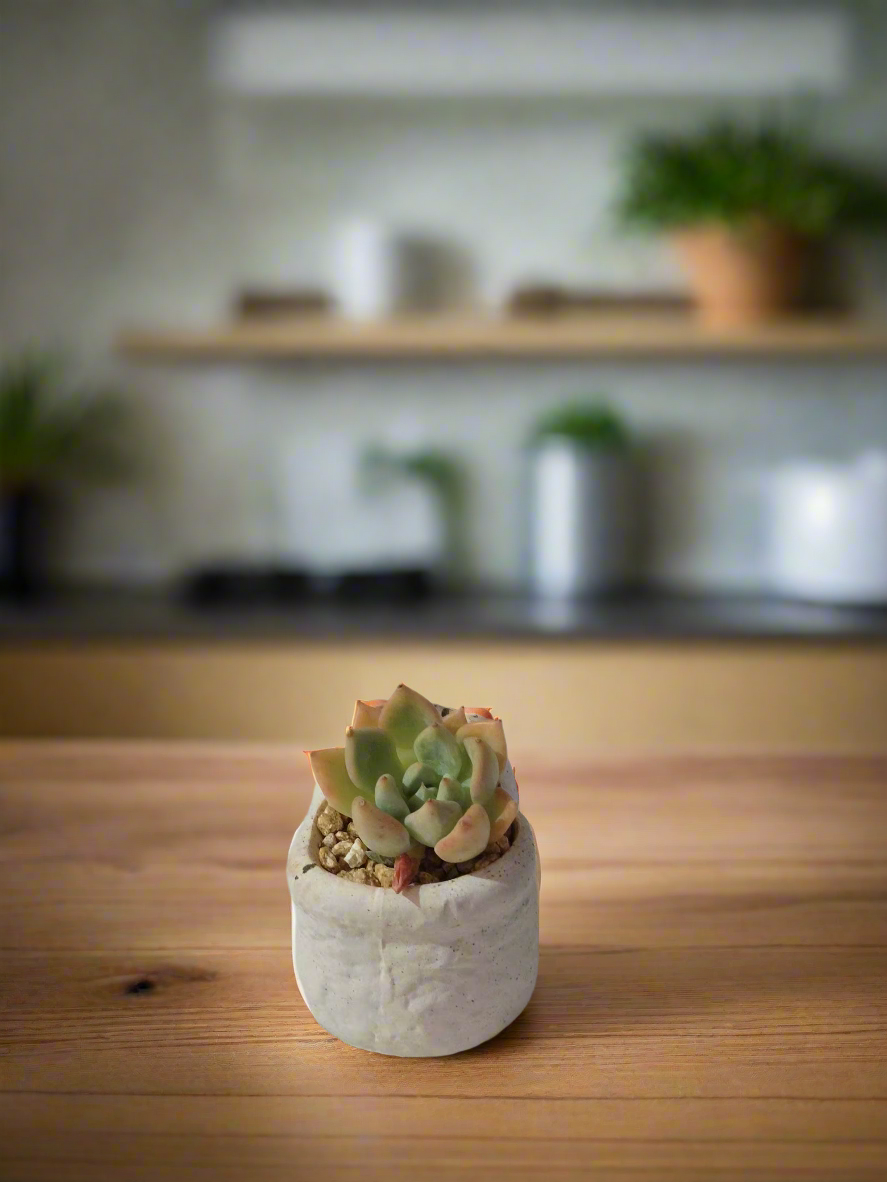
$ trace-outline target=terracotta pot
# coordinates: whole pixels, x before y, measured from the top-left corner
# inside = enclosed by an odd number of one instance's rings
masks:
[[[298,987],[312,1015],[327,1031],[354,1047],[395,1056],[415,1057],[449,1055],[477,1045],[499,1033],[521,1013],[534,990],[538,967],[538,908],[539,864],[534,834],[526,818],[518,813],[514,845],[488,868],[450,881],[409,887],[402,894],[341,879],[324,871],[316,862],[319,835],[313,819],[324,798],[317,788],[305,819],[294,835],[286,868],[292,903],[293,961]],[[512,796],[518,790],[509,764],[501,781]]]
[[[798,237],[768,222],[752,222],[741,228],[732,229],[722,225],[705,225],[684,230],[673,236],[674,245],[689,275],[701,318],[708,324],[720,327],[741,326],[769,321],[787,313],[799,295],[802,282],[806,251],[804,242]]]

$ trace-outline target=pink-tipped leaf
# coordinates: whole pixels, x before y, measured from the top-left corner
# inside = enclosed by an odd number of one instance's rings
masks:
[[[497,841],[506,833],[517,816],[518,810],[518,804],[501,786],[497,786],[491,800],[485,805],[490,821],[490,841]]]
[[[330,805],[339,812],[347,816],[351,816],[353,802],[356,796],[361,794],[360,790],[350,778],[346,767],[345,752],[343,748],[333,748],[306,752],[315,781]]]
[[[382,709],[385,703],[381,700],[374,702],[356,700],[351,725],[355,728],[378,727]]]
[[[467,718],[463,707],[459,707],[457,710],[452,710],[442,718],[443,724],[451,733],[455,735],[461,727],[467,723]]]
[[[462,814],[462,807],[458,802],[433,799],[424,803],[418,810],[408,815],[404,821],[404,825],[414,839],[427,847],[433,847],[452,830]]]
[[[498,760],[500,773],[504,770],[507,760],[507,748],[503,725],[501,719],[484,719],[469,722],[458,731],[457,738],[461,741],[470,736],[481,738],[495,751]]]
[[[491,799],[498,783],[500,771],[496,754],[490,745],[481,737],[466,735],[462,741],[471,763],[471,774],[468,782],[468,786],[472,802],[484,805]]]
[[[412,839],[403,824],[398,820],[362,797],[356,797],[353,804],[352,822],[361,840],[367,848],[385,857],[396,857],[409,849]]]
[[[453,863],[467,861],[481,854],[489,842],[490,832],[490,822],[486,810],[479,804],[473,804],[456,824],[450,833],[436,843],[435,852],[443,861]]]

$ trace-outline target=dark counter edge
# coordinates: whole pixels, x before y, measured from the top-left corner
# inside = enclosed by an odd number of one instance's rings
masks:
[[[377,640],[420,641],[588,641],[609,642],[746,641],[887,642],[887,607],[838,607],[751,596],[686,595],[648,592],[598,600],[562,604],[494,594],[437,597],[415,604],[315,604],[200,608],[187,605],[171,591],[97,588],[82,588],[56,594],[40,603],[23,606],[0,602],[0,645],[42,642],[148,641],[257,642]]]

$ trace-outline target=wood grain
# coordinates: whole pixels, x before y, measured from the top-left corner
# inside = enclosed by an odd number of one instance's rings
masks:
[[[887,1173],[887,757],[630,758],[550,764],[519,756],[524,807],[536,825],[544,866],[540,979],[525,1015],[490,1044],[452,1059],[402,1062],[345,1048],[316,1025],[301,1002],[292,976],[284,854],[310,789],[301,755],[295,748],[133,744],[0,744],[2,1011],[0,1015],[0,1177],[20,1182],[301,1179],[535,1179],[882,1179]]]

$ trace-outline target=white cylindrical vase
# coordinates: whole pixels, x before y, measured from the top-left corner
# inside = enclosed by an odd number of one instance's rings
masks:
[[[538,909],[539,865],[534,833],[524,816],[517,814],[515,839],[509,850],[487,868],[446,882],[410,886],[402,894],[342,879],[327,872],[315,861],[320,837],[313,820],[324,799],[317,788],[307,814],[294,836],[286,868],[292,903],[293,961],[298,987],[310,1011],[321,1026],[350,1046],[393,1056],[426,1057],[454,1054],[489,1040],[516,1019],[531,998],[538,970]]]
[[[536,444],[530,456],[530,580],[533,591],[544,597],[564,598],[604,592],[627,582],[633,574],[636,557],[636,498],[634,464],[624,453],[583,447],[565,439],[551,438]]]
[[[410,287],[409,258],[401,237],[384,224],[370,219],[353,218],[342,223],[335,230],[332,255],[333,287],[338,310],[346,318],[359,321],[370,321],[386,318],[404,309],[405,293]]]

